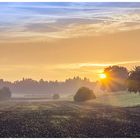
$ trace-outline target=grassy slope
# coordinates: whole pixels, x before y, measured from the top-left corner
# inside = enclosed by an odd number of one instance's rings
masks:
[[[115,106],[124,107],[128,107],[140,105],[140,94],[136,94],[122,91],[122,92],[111,93],[109,92],[101,93],[97,93],[97,97],[96,100],[95,100],[92,102],[99,103],[107,105]],[[71,101],[73,101],[73,95],[72,95],[68,97],[67,96],[63,97],[63,99]]]
[[[138,94],[131,94],[127,92],[119,92],[115,94],[108,93],[106,97],[106,95],[102,97],[103,96],[98,97],[95,102],[100,103],[101,103],[114,106],[126,107],[131,106],[135,106],[140,105],[140,95]]]

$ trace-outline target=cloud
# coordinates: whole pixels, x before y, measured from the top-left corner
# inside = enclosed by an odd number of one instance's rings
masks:
[[[125,65],[130,64],[134,65],[135,64],[139,64],[140,62],[140,60],[136,60],[138,61],[123,61],[111,63],[91,63],[93,62],[89,63],[73,63],[59,64],[52,65],[50,66],[52,70],[53,69],[60,69],[60,70],[64,69],[62,70],[67,69],[72,70],[75,69],[73,70],[80,69],[84,69],[82,70],[87,69],[88,70],[92,69],[93,71],[93,68],[101,68],[99,69],[106,67],[116,65]]]
[[[28,3],[7,3],[9,4],[3,3],[0,12],[0,31],[1,41],[5,41],[5,39],[14,41],[15,40],[27,41],[28,40],[51,40],[67,38],[76,38],[82,36],[95,36],[105,34],[131,30],[140,29],[140,5],[136,3],[125,3],[127,4],[119,3],[114,4],[112,3]]]

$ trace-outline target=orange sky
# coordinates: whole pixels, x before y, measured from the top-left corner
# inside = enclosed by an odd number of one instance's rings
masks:
[[[99,75],[103,70],[106,67],[110,65],[120,65],[125,66],[129,69],[136,65],[140,65],[140,3],[81,3],[83,2],[77,3],[37,3],[0,3],[1,8],[0,11],[0,78],[13,81],[24,78],[32,78],[38,80],[42,78],[46,80],[64,80],[67,78],[77,76],[90,78],[93,82],[99,79]]]
[[[0,63],[1,67],[0,72],[0,77],[9,80],[13,80],[20,79],[23,77],[38,79],[42,78],[50,80],[63,80],[69,77],[78,76],[76,75],[83,77],[87,77],[94,81],[98,79],[98,74],[108,65],[118,64],[122,64],[127,67],[132,68],[132,66],[140,64],[139,59],[140,61],[140,54],[139,56],[140,48],[139,46],[140,42],[139,35],[140,37],[140,30],[135,30],[131,31],[128,31],[110,34],[106,34],[96,37],[95,36],[87,37],[86,36],[82,37],[66,39],[57,40],[50,42],[43,42],[21,43],[23,42],[17,43],[0,43],[0,57],[1,55]]]

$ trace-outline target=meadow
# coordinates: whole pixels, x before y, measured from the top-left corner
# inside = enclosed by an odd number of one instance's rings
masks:
[[[49,138],[56,137],[115,137],[140,137],[140,96],[133,94],[125,94],[127,93],[121,94],[119,93],[115,95],[106,95],[97,97],[97,99],[81,103],[76,103],[70,98],[57,100],[41,99],[13,99],[6,101],[0,101],[0,137],[51,137]]]

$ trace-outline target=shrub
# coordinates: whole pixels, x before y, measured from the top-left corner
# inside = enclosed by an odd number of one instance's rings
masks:
[[[78,102],[82,102],[88,100],[95,99],[96,97],[92,90],[86,87],[81,87],[76,93],[74,97],[74,101]]]
[[[53,97],[53,99],[59,99],[60,98],[59,94],[54,94]]]
[[[0,100],[4,99],[8,99],[11,98],[11,92],[9,88],[7,87],[2,87],[4,88],[0,89]]]
[[[131,92],[137,93],[138,91],[140,94],[140,66],[135,67],[132,71],[131,70],[127,81],[127,83],[128,91]]]

